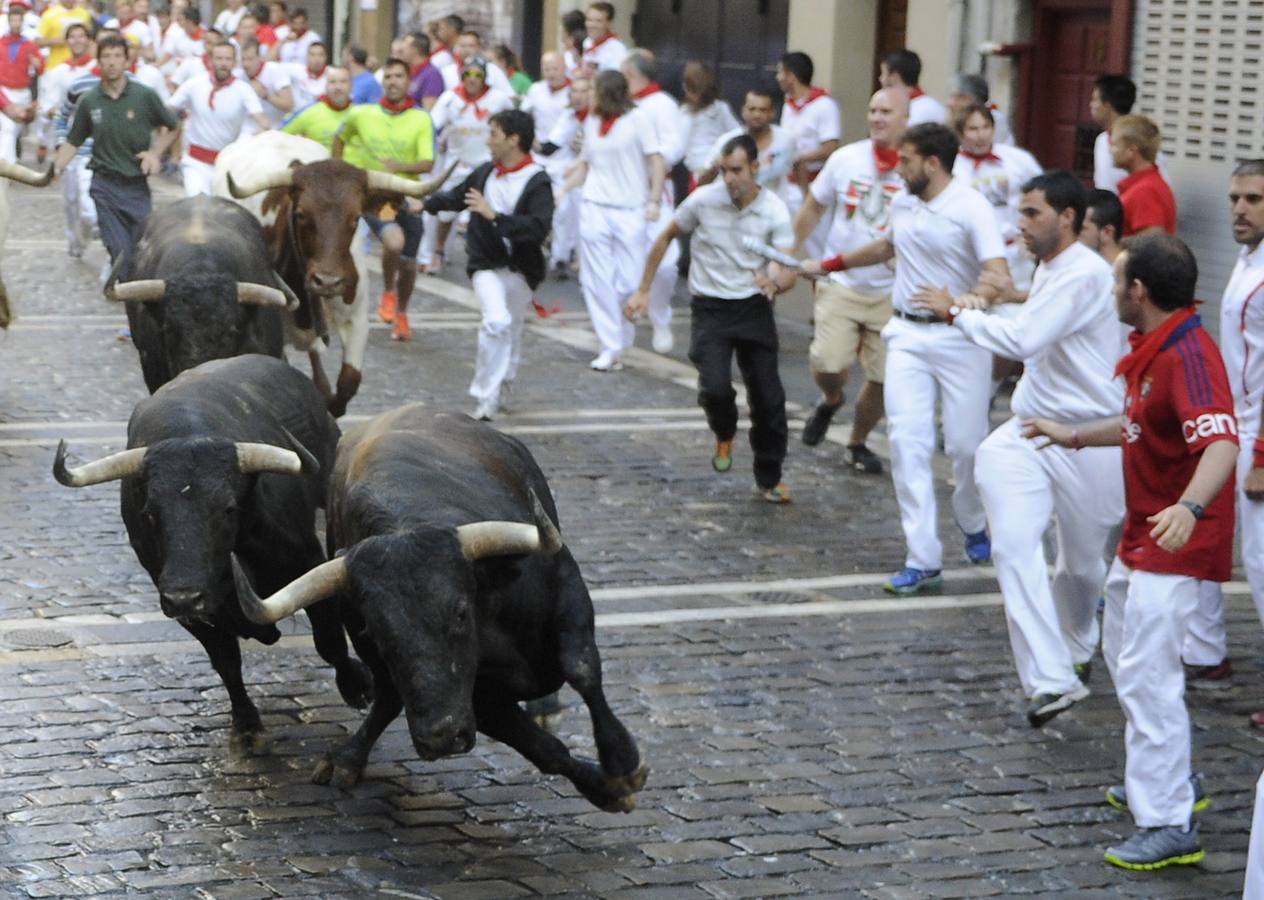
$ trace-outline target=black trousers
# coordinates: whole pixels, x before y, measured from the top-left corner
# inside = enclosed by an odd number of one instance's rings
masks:
[[[94,172],[89,191],[90,198],[95,202],[101,239],[120,278],[125,279],[129,276],[132,252],[142,232],[146,220],[152,211],[152,202],[147,180],[143,177],[123,178]]]
[[[761,488],[771,488],[780,482],[788,435],[784,390],[779,375],[777,361],[778,341],[772,305],[762,294],[742,299],[722,299],[694,296],[691,302],[692,319],[689,357],[699,371],[699,403],[705,411],[709,426],[719,441],[731,440],[735,435],[738,417],[735,392],[732,386],[732,362],[734,355],[747,391],[751,417],[750,444],[753,452],[755,481]]]

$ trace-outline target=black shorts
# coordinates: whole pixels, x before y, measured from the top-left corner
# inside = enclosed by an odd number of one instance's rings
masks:
[[[411,261],[416,259],[423,233],[423,224],[421,216],[404,210],[398,210],[394,220],[384,220],[375,216],[365,215],[364,220],[372,232],[380,238],[384,230],[394,226],[402,228],[404,235],[404,244],[401,253],[401,257]]]

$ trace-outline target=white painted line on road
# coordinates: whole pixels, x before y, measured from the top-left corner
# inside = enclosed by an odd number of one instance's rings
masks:
[[[759,581],[698,582],[590,589],[590,596],[596,601],[609,601],[713,595],[742,595],[772,592],[793,592],[883,585],[890,577],[890,573],[857,573],[851,574]],[[989,566],[942,570],[943,578],[947,581],[995,577],[995,569]]]
[[[834,600],[814,602],[668,610],[642,612],[597,614],[595,618],[597,627],[607,628],[666,625],[718,621],[874,613],[903,613],[934,610],[971,608],[1002,605],[1003,599],[1000,593],[927,596],[902,599],[852,600]]]

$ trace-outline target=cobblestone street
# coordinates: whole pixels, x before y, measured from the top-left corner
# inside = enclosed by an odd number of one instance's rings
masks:
[[[1123,778],[1123,718],[1101,658],[1094,663],[1091,697],[1038,731],[1027,726],[992,570],[965,566],[940,477],[940,529],[953,560],[942,594],[892,600],[880,586],[904,558],[891,480],[854,474],[843,465],[843,422],[814,450],[798,442],[810,391],[806,322],[784,318],[782,366],[791,402],[792,440],[786,475],[795,503],[777,508],[754,496],[743,430],[729,475],[711,472],[711,436],[695,400],[693,369],[687,362],[688,306],[677,306],[676,350],[666,359],[641,348],[618,375],[588,370],[595,344],[573,282],[541,285],[540,301],[563,312],[529,324],[521,373],[498,426],[526,442],[552,482],[565,538],[592,588],[608,698],[637,740],[650,777],[631,815],[598,812],[562,778],[542,775],[516,753],[481,736],[472,753],[431,763],[418,759],[401,720],[383,734],[360,785],[345,790],[309,782],[315,760],[362,719],[341,701],[330,671],[314,652],[305,616],[284,621],[278,645],[245,644],[245,680],[274,742],[268,755],[235,758],[228,749],[228,697],[200,646],[160,612],[156,592],[127,543],[115,484],[66,490],[50,474],[60,437],[78,462],[123,448],[127,417],[146,392],[133,345],[116,338],[125,316],[101,298],[98,277],[106,256],[98,243],[81,262],[65,255],[59,183],[43,191],[14,186],[2,272],[19,319],[0,345],[0,896],[431,898],[591,897],[642,898],[821,896],[891,900],[994,896],[1221,898],[1241,896],[1254,786],[1264,758],[1264,736],[1249,730],[1248,714],[1264,705],[1262,631],[1240,570],[1226,592],[1235,678],[1226,690],[1189,693],[1195,763],[1213,800],[1201,818],[1204,864],[1135,875],[1105,865],[1101,852],[1134,826],[1104,802],[1103,790]],[[466,411],[479,314],[465,275],[454,263],[443,280],[419,277],[411,343],[394,343],[375,321],[362,386],[343,425],[411,400]],[[558,734],[579,754],[592,755],[589,715],[569,691]],[[158,204],[176,195],[163,183]]]

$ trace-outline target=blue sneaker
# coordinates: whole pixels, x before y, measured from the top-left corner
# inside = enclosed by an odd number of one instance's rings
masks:
[[[943,581],[940,570],[922,570],[910,567],[905,567],[899,572],[892,576],[883,587],[887,592],[898,595],[910,595],[925,590],[939,588],[943,586]]]
[[[983,564],[991,561],[991,547],[989,533],[985,530],[974,534],[965,534],[965,550],[968,561],[973,564]]]

